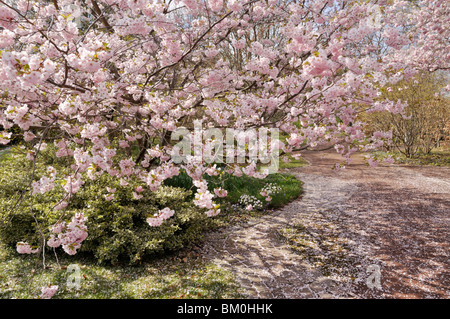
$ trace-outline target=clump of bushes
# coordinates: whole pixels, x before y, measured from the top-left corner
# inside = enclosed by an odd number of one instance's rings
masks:
[[[144,196],[138,201],[133,196],[133,183],[138,181],[130,181],[127,187],[121,186],[118,180],[106,175],[92,181],[88,180],[82,189],[72,197],[69,205],[64,212],[53,209],[60,201],[64,193],[60,184],[53,190],[44,194],[36,194],[32,197],[27,193],[23,192],[29,181],[30,163],[25,157],[8,155],[8,158],[3,158],[0,168],[0,240],[8,245],[15,246],[17,242],[24,241],[36,246],[42,244],[41,231],[48,240],[53,225],[63,216],[63,220],[69,221],[75,213],[82,213],[87,219],[88,237],[83,243],[79,252],[92,254],[100,262],[109,262],[114,263],[120,260],[135,263],[149,255],[178,249],[198,241],[210,224],[209,218],[195,207],[190,200],[191,191],[169,186],[163,186],[157,192],[143,191],[140,195]],[[166,220],[158,227],[150,227],[146,219],[166,207],[170,207],[175,212],[174,216]],[[36,166],[35,179],[37,181],[46,169],[45,156],[43,161],[39,161]],[[114,198],[108,202],[105,198],[107,186],[115,189]]]
[[[242,205],[242,196],[251,196],[256,198],[264,205],[253,208],[262,210],[279,207],[298,197],[302,191],[301,184],[294,176],[283,174],[271,174],[263,180],[244,176],[238,177],[223,173],[219,176],[206,176],[211,193],[215,187],[222,187],[228,191],[228,197],[215,199],[221,206],[221,214],[214,218],[210,218],[192,202],[196,189],[190,177],[184,172],[168,180],[155,193],[145,189],[139,193],[140,199],[136,200],[136,189],[143,183],[136,178],[128,180],[128,185],[123,186],[118,179],[105,174],[94,180],[86,179],[82,189],[71,197],[68,207],[62,210],[54,209],[64,197],[63,180],[55,183],[55,188],[43,194],[37,193],[31,196],[29,190],[31,185],[30,176],[34,170],[33,180],[36,181],[46,174],[50,165],[64,177],[71,164],[64,158],[57,158],[54,154],[54,147],[50,145],[41,154],[34,167],[24,154],[20,154],[20,148],[3,155],[0,159],[0,241],[14,247],[19,242],[26,242],[35,247],[41,246],[44,238],[49,240],[52,226],[61,220],[68,221],[77,213],[82,213],[87,219],[88,236],[82,243],[79,253],[86,253],[92,255],[101,263],[115,263],[122,261],[137,263],[146,257],[165,252],[174,251],[198,242],[206,231],[217,225],[223,225],[231,214],[246,212]],[[176,213],[157,227],[150,226],[145,220],[167,207]],[[278,190],[270,194],[272,200],[268,201],[260,192],[271,185]],[[112,196],[108,190],[114,190]],[[54,249],[46,246],[46,250]],[[55,249],[62,252],[61,248]]]

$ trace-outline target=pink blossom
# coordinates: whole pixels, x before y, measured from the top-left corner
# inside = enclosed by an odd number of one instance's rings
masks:
[[[51,236],[47,242],[47,244],[50,248],[51,247],[55,248],[60,246],[61,245],[61,241],[53,235],[51,235]]]
[[[80,189],[84,182],[81,178],[80,174],[75,176],[71,175],[73,176],[68,176],[65,181],[65,183],[63,187],[67,193],[72,194],[77,193]]]
[[[74,152],[74,156],[73,156],[80,172],[82,172],[86,171],[88,167],[92,164],[93,160],[88,151],[83,151],[83,150],[78,148]]]
[[[144,190],[145,189],[141,186],[137,186],[139,187],[136,187],[136,192],[143,192]]]
[[[33,189],[32,194],[40,193],[43,194],[52,190],[55,186],[53,179],[44,176],[38,181],[33,181],[31,186],[32,186]]]
[[[106,201],[110,201],[114,199],[114,194],[106,194],[108,195],[104,195]]]
[[[52,232],[56,234],[58,234],[62,232],[66,226],[65,223],[57,223],[59,224],[55,224],[52,228]]]
[[[30,245],[26,242],[18,242],[16,246],[16,249],[18,253],[23,254],[29,254],[36,253],[39,251],[36,247],[36,249],[33,249],[31,245]]]
[[[129,143],[127,141],[121,140],[119,142],[119,147],[123,148],[127,148],[130,147]]]
[[[230,0],[229,2],[229,6],[231,10],[238,12],[238,11],[242,10],[243,6],[243,4],[241,0]]]
[[[159,211],[159,216],[164,220],[169,218],[173,216],[175,212],[175,211],[170,209],[170,208],[167,207]]]
[[[14,11],[10,9],[5,6],[1,6],[3,7],[0,7],[0,26],[5,28],[8,29],[12,27],[13,26],[13,22],[15,19],[17,15]]]
[[[149,187],[151,191],[156,191],[161,185],[163,180],[161,175],[160,175],[158,171],[154,170],[153,170],[151,171],[150,171],[146,179],[146,182]]]
[[[218,12],[222,9],[223,5],[223,0],[208,0],[208,2],[210,6],[212,11],[217,12]]]
[[[299,146],[303,141],[305,139],[301,135],[294,133],[285,141],[287,141],[289,145],[295,146]]]
[[[308,60],[308,62],[305,68],[306,75],[307,74],[314,76],[329,76],[333,73],[331,73],[332,65],[331,61],[328,60],[321,56],[317,56],[319,57],[314,57]]]
[[[59,235],[56,237],[52,234],[47,242],[48,246],[55,248],[61,246],[66,253],[70,255],[74,255],[81,246],[81,244],[88,236],[87,228],[85,225],[86,218],[84,217],[82,213],[77,213],[71,220],[67,225],[63,222],[56,224],[52,227],[52,233]]]
[[[130,159],[123,159],[125,160],[121,160],[119,163],[120,168],[123,175],[128,176],[133,174],[133,168],[136,164]]]
[[[56,285],[50,285],[41,288],[41,292],[42,292],[39,298],[42,299],[50,299],[54,296],[58,289],[58,286]]]
[[[212,200],[213,196],[208,190],[204,190],[206,191],[200,191],[195,194],[194,204],[200,208],[204,208],[211,209],[214,205]]]
[[[155,227],[159,226],[163,223],[163,219],[158,217],[150,217],[146,219],[147,222],[150,226]]]
[[[220,212],[219,205],[215,205],[212,209],[207,210],[205,213],[208,217],[212,217],[216,216],[221,213]]]
[[[253,162],[252,163],[242,169],[243,173],[249,176],[254,176],[256,172],[256,164],[257,163]]]
[[[217,196],[222,198],[226,197],[228,193],[227,190],[223,189],[219,187],[220,188],[216,188],[215,187],[214,192],[216,195]]]
[[[211,176],[216,176],[220,173],[219,172],[216,167],[215,165],[205,170],[205,173]]]
[[[107,191],[110,193],[115,193],[116,192],[116,188],[114,188],[106,187]]]
[[[135,192],[132,192],[133,196],[134,199],[138,200],[142,198],[144,196],[142,195],[141,195]]]
[[[106,127],[102,127],[97,123],[93,123],[95,124],[86,124],[81,132],[81,137],[86,138],[93,139],[91,138],[102,136],[106,133],[107,129]]]
[[[14,44],[14,38],[15,34],[12,32],[6,29],[0,31],[0,49],[5,48]]]
[[[158,213],[153,216],[146,219],[147,222],[150,226],[155,227],[160,226],[163,222],[163,221],[168,219],[174,215],[175,211],[167,207],[163,209],[158,211]]]
[[[10,141],[10,140],[12,133],[3,131],[1,132],[0,133],[0,144],[3,144],[4,145],[9,143]]]
[[[33,140],[36,137],[32,132],[28,131],[24,133],[24,140],[28,142]]]
[[[70,149],[68,147],[68,143],[65,141],[58,141],[60,142],[55,143],[58,148],[56,155],[58,157],[71,156],[75,153]]]

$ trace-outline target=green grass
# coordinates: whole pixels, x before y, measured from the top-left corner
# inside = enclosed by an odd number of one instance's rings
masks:
[[[89,258],[80,256],[74,258],[69,256],[60,257],[59,265],[53,256],[47,256],[47,270],[42,268],[42,259],[35,256],[19,255],[10,248],[0,247],[0,299],[32,299],[39,298],[42,286],[53,285],[58,285],[58,290],[52,299],[170,299],[174,298],[191,299],[238,299],[246,298],[230,272],[210,262],[205,262],[198,253],[192,251],[184,252],[147,262],[137,266],[100,266]],[[80,284],[79,289],[72,288],[66,283],[71,282],[75,273],[66,268],[72,264],[79,266],[80,272]]]
[[[397,162],[406,164],[417,165],[445,166],[450,167],[450,149],[444,149],[440,148],[442,149],[437,149],[433,150],[430,154],[420,154],[416,157],[411,158],[407,158],[403,156],[399,156]]]
[[[269,174],[265,179],[258,179],[244,175],[239,177],[227,174],[220,177],[214,176],[207,176],[205,177],[208,182],[208,186],[211,192],[215,187],[221,187],[229,191],[225,200],[215,200],[225,204],[238,205],[240,197],[245,194],[254,196],[263,202],[264,197],[259,194],[262,188],[268,184],[274,184],[282,189],[279,193],[272,195],[272,201],[266,205],[266,209],[271,209],[278,208],[299,197],[302,192],[302,182],[297,179],[292,175],[287,173]],[[191,179],[185,172],[166,181],[166,185],[188,189],[196,190],[192,183]]]
[[[300,167],[308,166],[309,164],[305,159],[301,157],[297,159],[296,159],[289,155],[289,157],[288,157],[290,161],[287,163],[281,160],[280,161],[279,168],[282,169],[292,169]]]
[[[4,148],[0,148],[0,162],[7,159],[8,157],[9,159],[9,154],[10,148],[6,148],[6,147]]]
[[[212,219],[211,228],[215,229],[232,225],[238,222],[243,222],[269,214],[275,210],[298,198],[303,193],[303,183],[292,175],[287,173],[269,174],[265,179],[258,179],[246,176],[237,177],[230,175],[221,178],[215,177],[207,177],[209,187],[211,191],[216,187],[222,187],[228,190],[228,196],[224,199],[215,199],[215,202],[220,204],[221,213]],[[264,204],[263,209],[259,210],[248,211],[239,202],[240,197],[244,194],[254,196]],[[189,189],[195,189],[189,176],[181,172],[178,176],[166,181],[167,185]],[[259,194],[262,188],[269,183],[274,184],[281,188],[280,192],[271,196],[273,200],[268,204],[263,197]]]
[[[281,192],[272,195],[272,201],[268,204],[268,208],[278,208],[297,198],[302,193],[302,183],[292,175],[288,174],[277,173],[268,175],[265,179],[257,179],[246,176],[238,177],[232,176],[226,181],[225,186],[229,191],[229,195],[227,197],[227,201],[234,203],[238,203],[239,199],[242,194],[247,194],[252,195],[262,200],[264,199],[259,193],[266,184],[273,184],[281,188]]]
[[[426,154],[420,153],[416,155],[411,158],[409,158],[399,152],[383,152],[379,151],[374,154],[376,157],[383,158],[391,154],[397,164],[415,165],[434,166],[443,166],[450,167],[450,148],[436,148],[431,151],[430,154]]]

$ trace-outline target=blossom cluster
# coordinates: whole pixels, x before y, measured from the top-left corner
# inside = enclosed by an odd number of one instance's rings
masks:
[[[11,138],[12,133],[4,131],[3,131],[1,132],[0,133],[0,144],[1,144],[5,145],[9,143]]]
[[[195,187],[197,187],[197,191],[193,202],[196,206],[200,208],[207,209],[205,213],[208,217],[212,217],[218,215],[220,212],[220,205],[214,203],[213,200],[214,196],[208,189],[206,180],[194,180],[193,182]],[[222,189],[215,189],[214,192],[221,195],[220,197],[226,196],[226,191]]]
[[[227,190],[224,189],[220,187],[219,188],[215,188],[214,191],[214,192],[218,197],[223,198],[227,196],[228,194]]]
[[[40,250],[38,248],[34,248],[29,244],[26,242],[18,242],[16,245],[16,249],[19,254],[29,254],[36,253]]]
[[[66,253],[70,255],[74,255],[81,246],[81,243],[86,239],[88,235],[87,228],[85,225],[86,218],[84,217],[82,213],[77,213],[67,225],[65,222],[58,223],[52,227],[52,233],[47,243],[48,246],[54,248],[61,246]]]
[[[54,182],[56,178],[56,169],[52,166],[48,166],[47,168],[47,172],[48,176],[44,176],[38,181],[33,181],[31,185],[33,189],[32,194],[40,193],[43,194],[47,192],[52,190],[55,186]]]
[[[152,217],[148,217],[146,220],[149,225],[153,227],[160,226],[163,222],[163,221],[168,219],[174,215],[175,211],[167,207],[163,209],[158,211],[158,213],[153,215]]]

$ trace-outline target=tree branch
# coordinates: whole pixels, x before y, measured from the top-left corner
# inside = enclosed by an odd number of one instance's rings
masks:
[[[109,32],[113,33],[114,32],[113,28],[109,23],[103,14],[96,0],[91,0],[95,13],[100,17],[100,20]]]

